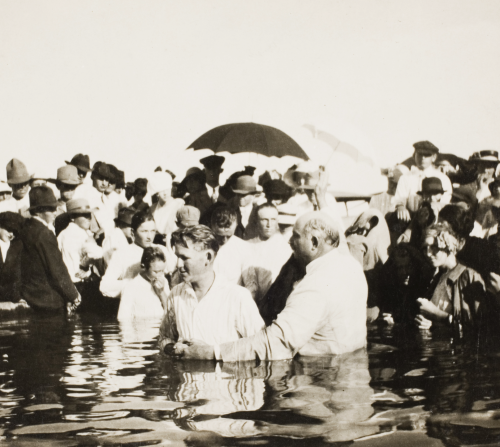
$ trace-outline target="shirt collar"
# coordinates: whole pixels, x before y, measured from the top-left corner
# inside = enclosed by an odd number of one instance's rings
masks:
[[[466,268],[467,267],[459,263],[457,263],[457,265],[452,269],[448,272],[448,281],[449,279],[453,283],[457,281]]]
[[[53,225],[49,225],[46,221],[42,219],[38,216],[34,215],[36,216],[32,216],[32,218],[40,222],[47,228],[55,234],[55,229]]]

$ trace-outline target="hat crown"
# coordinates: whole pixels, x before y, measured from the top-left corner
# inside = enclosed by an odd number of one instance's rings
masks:
[[[233,187],[233,191],[238,191],[255,192],[257,189],[257,185],[255,179],[252,177],[247,175],[243,175],[243,176],[238,177],[234,189]]]
[[[200,210],[197,208],[192,206],[186,205],[185,205],[178,210],[176,216],[177,220],[182,222],[183,221],[194,221],[199,222],[200,216]]]
[[[28,172],[26,165],[18,159],[13,158],[7,165],[6,170],[7,178],[7,182],[12,184],[23,183],[29,181],[31,177]]]
[[[66,204],[66,208],[68,213],[77,212],[91,212],[89,203],[87,199],[83,198],[75,198],[77,199],[72,199],[67,202]]]
[[[442,193],[444,192],[442,185],[442,183],[440,179],[436,177],[430,177],[428,178],[424,178],[422,181],[422,192],[425,193],[429,193],[433,194]]]
[[[32,188],[29,193],[30,209],[41,207],[57,207],[58,202],[55,197],[54,193],[52,189],[46,186],[37,186],[39,187]]]
[[[220,156],[216,155],[210,155],[200,160],[200,163],[204,165],[205,167],[206,168],[211,169],[220,168],[225,161],[225,157]]]
[[[425,140],[427,141],[421,141],[414,143],[413,147],[414,147],[415,151],[425,152],[431,154],[436,154],[440,151],[439,150],[434,144],[429,141]]]
[[[120,222],[130,226],[132,222],[133,215],[137,212],[133,209],[129,208],[124,207],[126,208],[121,208],[118,213],[118,217],[115,220],[115,222]]]
[[[79,177],[77,168],[73,165],[68,165],[58,168],[57,173],[57,180],[61,182],[66,182],[74,184],[78,184],[82,182]]]

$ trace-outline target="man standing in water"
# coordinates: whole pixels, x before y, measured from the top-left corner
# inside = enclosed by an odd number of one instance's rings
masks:
[[[227,362],[252,360],[275,360],[290,359],[297,353],[310,356],[340,354],[354,351],[366,345],[366,311],[367,289],[366,281],[361,267],[351,255],[338,249],[339,241],[338,227],[330,217],[322,212],[311,212],[300,217],[295,224],[290,244],[297,259],[305,265],[306,275],[294,288],[287,300],[285,307],[273,323],[253,336],[220,345],[209,345],[196,341],[188,342],[189,346],[184,349],[183,358],[219,359]]]

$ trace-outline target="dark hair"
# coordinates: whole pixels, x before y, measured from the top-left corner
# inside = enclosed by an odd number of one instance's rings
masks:
[[[157,260],[164,262],[166,261],[164,251],[159,247],[155,246],[151,246],[144,249],[141,259],[141,266],[147,269],[149,269],[152,263]]]
[[[439,219],[448,223],[454,233],[458,236],[462,238],[467,238],[470,234],[473,229],[474,225],[474,220],[470,211],[463,208],[457,205],[449,204],[444,206],[439,213]]]
[[[195,226],[190,226],[183,229],[179,229],[172,233],[171,246],[180,245],[188,248],[187,241],[189,241],[200,251],[210,249],[217,253],[219,250],[219,245],[212,230],[204,225],[193,225]]]
[[[147,193],[147,188],[148,180],[145,178],[138,178],[134,181],[133,188],[133,195],[143,194],[146,195]]]
[[[236,211],[232,208],[226,206],[222,206],[215,209],[212,215],[211,220],[211,226],[213,227],[215,226],[219,228],[229,228],[233,223],[237,221],[237,215]]]
[[[18,213],[7,211],[4,212],[0,213],[0,227],[12,233],[17,236],[21,229],[24,223],[24,218]]]
[[[153,215],[149,212],[146,210],[147,211],[142,211],[137,213],[132,217],[131,226],[134,231],[138,231],[136,230],[144,223],[150,221],[154,221]]]

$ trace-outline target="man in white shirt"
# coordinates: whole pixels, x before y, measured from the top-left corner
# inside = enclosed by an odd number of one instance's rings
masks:
[[[257,226],[258,236],[248,241],[256,255],[256,265],[259,281],[263,280],[259,285],[259,291],[261,295],[256,299],[257,304],[263,298],[278,275],[281,269],[291,255],[292,251],[288,242],[279,231],[278,219],[279,215],[276,207],[268,202],[260,205],[256,208]]]
[[[450,179],[433,165],[437,157],[439,149],[429,141],[422,141],[414,144],[414,157],[416,165],[412,167],[409,173],[405,174],[400,178],[393,201],[396,208],[398,219],[409,222],[411,218],[410,212],[415,212],[419,207],[421,201],[418,193],[422,188],[422,182],[423,178],[433,177],[440,178],[444,192],[441,202],[445,204],[450,202],[453,188]]]
[[[237,226],[237,215],[235,209],[224,206],[215,209],[212,215],[212,230],[219,245],[219,251],[214,263],[214,270],[216,274],[222,274],[230,283],[242,285],[250,291],[254,299],[259,295],[258,282],[255,266],[255,257],[251,246],[234,234]]]
[[[284,309],[273,323],[253,336],[220,345],[208,345],[198,342],[190,342],[190,346],[183,348],[183,358],[191,358],[220,359],[224,361],[265,360],[279,360],[290,359],[296,354],[311,356],[342,354],[362,348],[366,345],[366,315],[367,285],[361,266],[351,255],[338,249],[339,233],[335,222],[323,212],[313,212],[302,216],[296,222],[290,244],[297,259],[305,265],[306,274],[302,280],[295,284]]]
[[[169,355],[179,355],[186,346],[182,342],[188,340],[197,340],[209,344],[218,344],[232,341],[251,336],[263,328],[264,323],[252,298],[247,290],[226,280],[223,275],[214,271],[214,261],[218,255],[219,245],[211,230],[201,224],[173,232],[172,237],[178,259],[178,266],[183,282],[172,289],[167,301],[167,309],[160,330],[159,349]]]

